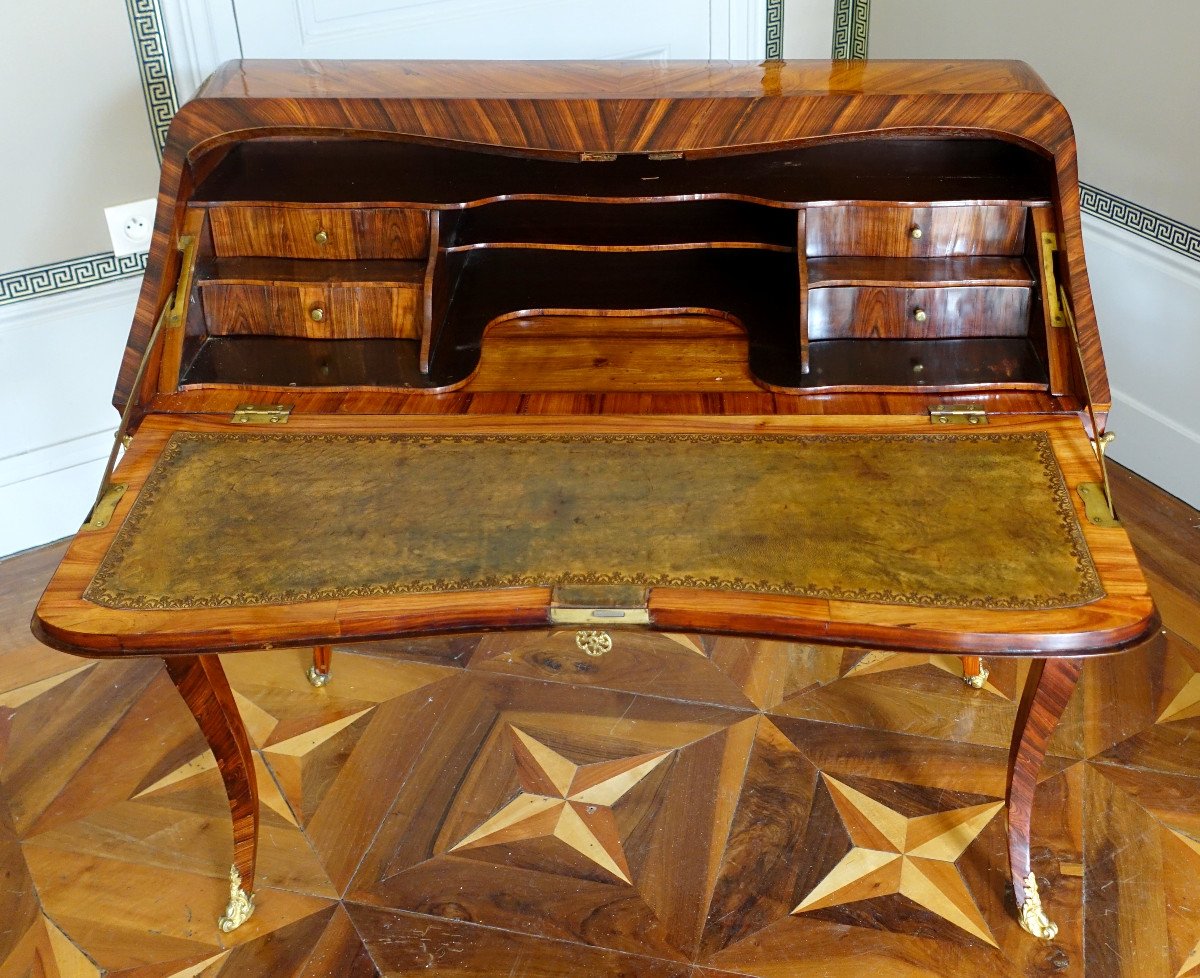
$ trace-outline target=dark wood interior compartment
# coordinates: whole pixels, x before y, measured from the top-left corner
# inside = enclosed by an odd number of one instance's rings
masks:
[[[1026,337],[927,340],[824,340],[810,343],[811,368],[807,374],[797,376],[799,391],[878,390],[946,392],[995,389],[1045,391],[1046,369]],[[419,345],[415,340],[360,339],[332,342],[299,338],[256,336],[224,336],[207,338],[183,373],[183,386],[235,385],[264,388],[336,388],[379,387],[424,390],[440,387],[439,378],[422,374],[418,367]]]
[[[419,342],[411,339],[343,339],[335,343],[318,339],[246,335],[242,336],[214,336],[206,339],[183,374],[183,386],[210,384],[279,387],[384,387],[426,389],[436,386],[418,368]]]
[[[519,312],[574,311],[645,311],[716,312],[740,321],[748,334],[750,369],[758,380],[776,387],[800,386],[799,288],[794,254],[745,248],[638,252],[589,252],[568,250],[484,249],[458,252],[446,255],[447,275],[455,284],[442,321],[433,321],[429,376],[441,385],[453,384],[469,376],[476,366],[485,327],[498,317]]]
[[[1024,245],[1026,207],[1008,204],[939,206],[896,206],[841,204],[833,206],[808,207],[806,247],[808,256],[851,255],[883,257],[949,257],[979,255],[1021,255]]]
[[[840,338],[923,339],[997,336],[1026,336],[1028,332],[1031,287],[969,286],[907,288],[873,286],[824,287],[810,291],[808,307],[808,337],[810,341]]]
[[[1036,281],[1026,260],[1014,257],[906,258],[888,258],[842,255],[806,259],[810,288],[845,286],[883,286],[906,287],[937,286],[979,286],[1032,287]]]
[[[754,244],[790,251],[796,248],[796,211],[737,200],[711,200],[624,204],[588,202],[518,200],[497,202],[466,209],[457,216],[452,233],[441,241],[441,247],[466,247],[500,243],[525,243],[596,248],[645,247],[729,243]]]
[[[426,257],[429,249],[428,212],[410,208],[328,208],[226,204],[209,207],[209,216],[215,253],[219,257],[254,256],[306,259],[411,259]]]
[[[918,389],[946,391],[1000,387],[1013,389],[1044,390],[1047,384],[1046,368],[1026,336],[926,340],[894,339],[834,339],[813,341],[809,343],[810,369],[803,379],[804,388],[814,390],[831,388]]]
[[[426,261],[408,260],[305,260],[258,257],[218,258],[197,264],[196,281],[202,287],[213,280],[229,283],[265,285],[269,284],[282,285],[310,283],[367,283],[375,285],[390,285],[403,288],[421,286],[426,267]]]
[[[739,197],[781,202],[872,200],[891,201],[1049,201],[1055,175],[1050,161],[1038,153],[999,139],[961,138],[862,138],[766,151],[684,156],[678,159],[653,159],[646,153],[623,153],[611,160],[584,163],[578,155],[568,158],[495,149],[456,149],[413,142],[355,138],[245,140],[232,148],[201,182],[193,195],[194,201],[391,202],[450,207],[503,197],[605,197],[647,199],[696,196]]]

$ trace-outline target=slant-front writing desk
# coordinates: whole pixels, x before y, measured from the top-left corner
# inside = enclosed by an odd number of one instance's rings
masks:
[[[236,844],[225,930],[251,913],[258,805],[248,741],[216,653],[312,644],[314,683],[329,679],[331,643],[489,629],[577,627],[579,644],[600,652],[632,627],[962,655],[967,680],[982,681],[985,656],[1035,656],[1015,727],[1009,779],[1009,857],[1019,916],[1031,933],[1052,937],[1029,860],[1036,773],[1086,656],[1131,649],[1156,633],[1156,615],[1125,533],[1111,511],[1103,469],[1108,390],[1080,241],[1074,143],[1066,113],[1031,70],[1017,63],[498,64],[230,62],[175,117],[166,154],[153,247],[117,390],[125,452],[37,608],[33,628],[46,643],[86,656],[160,655],[214,751],[229,795]]]

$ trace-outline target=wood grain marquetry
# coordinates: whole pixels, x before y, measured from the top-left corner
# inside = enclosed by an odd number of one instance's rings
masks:
[[[208,208],[217,257],[258,256],[310,259],[417,259],[428,255],[428,213],[420,210],[369,208],[360,209],[268,207],[262,206],[219,206]]]
[[[919,339],[991,336],[1023,336],[1028,332],[1030,288],[984,287],[919,288],[857,287],[834,286],[814,289],[809,296],[808,333],[810,341],[844,338],[888,338]]]
[[[979,255],[1019,255],[1024,247],[1025,207],[988,205],[925,207],[839,205],[809,208],[806,249],[810,258],[834,255],[854,255],[884,257],[949,257]]]
[[[240,874],[243,888],[248,894],[254,892],[259,822],[259,796],[250,744],[227,679],[217,656],[205,654],[172,658],[166,664],[167,672],[193,715],[212,751],[225,786],[233,823],[234,848],[233,863]]]
[[[474,392],[522,390],[528,392],[654,390],[664,392],[763,392],[749,371],[746,332],[735,323],[714,317],[688,316],[579,317],[563,316],[519,317],[493,322],[484,337],[479,366],[467,386]]]
[[[1034,795],[1047,747],[1081,674],[1082,663],[1075,658],[1036,659],[1030,669],[1018,711],[1010,753],[1007,797],[1008,813],[1008,848],[1011,877],[1018,906],[1026,900],[1025,880],[1033,869],[1030,850]]]
[[[200,289],[206,325],[211,336],[268,334],[330,340],[360,338],[416,339],[419,335],[420,284],[416,281],[389,283],[345,283],[337,285],[254,285],[247,283],[231,284],[215,279],[203,283]]]

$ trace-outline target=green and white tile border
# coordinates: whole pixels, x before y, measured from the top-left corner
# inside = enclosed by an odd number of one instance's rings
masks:
[[[156,153],[161,163],[169,125],[178,108],[178,100],[161,9],[158,0],[125,0],[133,37],[141,82]]]
[[[767,60],[780,60],[783,56],[783,34],[784,0],[766,0],[766,23],[765,56]]]
[[[868,49],[870,12],[870,0],[835,0],[832,58],[836,60],[866,60]]]
[[[125,0],[135,47],[140,77],[156,154],[161,158],[169,123],[179,106],[160,0]],[[117,257],[111,253],[101,253],[0,274],[0,306],[38,297],[53,295],[141,274],[145,267],[145,255]],[[1200,261],[1200,230],[1094,186],[1081,183],[1082,211],[1185,257]],[[867,57],[870,20],[870,0],[835,0],[832,58],[858,61]],[[766,58],[782,58],[784,0],[766,0]]]
[[[1090,184],[1080,183],[1080,204],[1084,213],[1093,216],[1190,259],[1200,261],[1200,230]]]

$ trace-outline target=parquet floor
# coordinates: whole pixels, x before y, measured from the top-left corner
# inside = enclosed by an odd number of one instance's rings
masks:
[[[1153,583],[1169,635],[1148,652],[1090,663],[1053,743],[1037,798],[1034,863],[1059,938],[1045,945],[1019,931],[1006,890],[1002,809],[1006,750],[1025,664],[993,659],[989,685],[969,691],[954,657],[905,656],[688,635],[617,635],[614,650],[596,659],[577,649],[572,630],[337,649],[332,684],[316,691],[305,681],[306,649],[223,658],[255,746],[263,810],[257,913],[233,936],[218,933],[232,841],[219,775],[190,716],[157,662],[93,663],[41,648],[26,629],[31,609],[62,548],[50,547],[0,563],[0,976],[147,978],[416,975],[475,976],[945,976],[1086,975],[1090,978],[1157,978],[1200,974],[1200,514],[1122,472],[1119,499]]]

